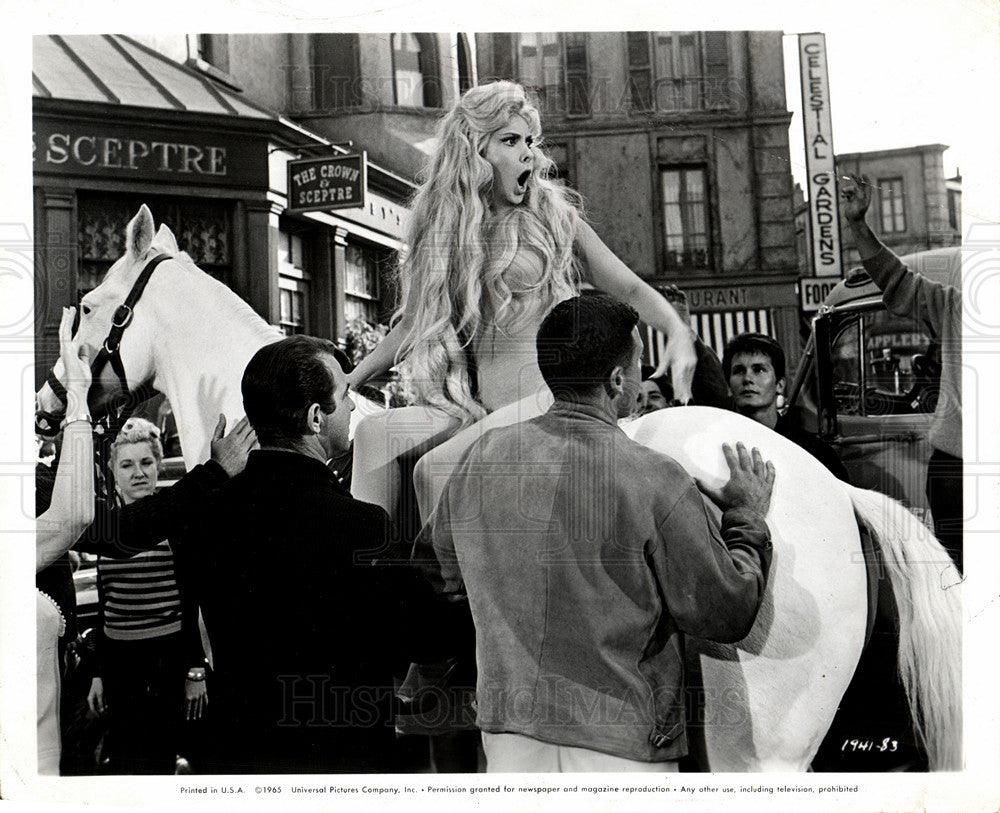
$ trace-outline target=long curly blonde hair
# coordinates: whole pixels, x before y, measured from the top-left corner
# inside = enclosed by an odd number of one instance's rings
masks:
[[[539,279],[518,287],[517,295],[528,295],[548,311],[555,303],[557,290],[578,287],[578,272],[572,255],[580,202],[578,195],[550,177],[556,165],[540,148],[541,125],[538,110],[527,98],[524,88],[511,82],[496,82],[470,88],[438,124],[438,146],[426,169],[426,178],[414,197],[399,264],[401,303],[393,321],[406,317],[413,324],[396,358],[407,358],[414,388],[422,401],[445,410],[466,425],[487,414],[473,394],[466,356],[482,327],[493,325],[499,329],[512,314],[514,294],[504,276],[521,247],[534,252],[544,267]],[[494,168],[483,156],[491,135],[503,128],[514,114],[526,121],[533,140],[534,164],[523,203],[496,217],[489,206]]]

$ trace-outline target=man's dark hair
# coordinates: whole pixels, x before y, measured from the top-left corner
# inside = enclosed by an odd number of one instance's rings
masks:
[[[303,335],[296,335],[262,347],[252,358],[245,369],[241,386],[245,412],[261,443],[299,439],[306,431],[306,412],[311,403],[318,403],[327,415],[335,410],[334,380],[324,360],[332,356],[343,367],[349,363],[345,354],[329,340]]]
[[[743,333],[733,338],[725,347],[722,360],[723,371],[728,382],[734,356],[741,353],[746,354],[753,354],[758,353],[768,357],[774,370],[776,379],[779,380],[785,377],[786,369],[786,361],[783,349],[773,338],[761,333]]]
[[[544,319],[537,334],[536,345],[538,364],[546,384],[557,398],[564,394],[587,395],[606,383],[614,366],[628,364],[633,351],[633,330],[638,322],[638,314],[632,307],[606,294],[588,291],[578,296],[559,303]]]

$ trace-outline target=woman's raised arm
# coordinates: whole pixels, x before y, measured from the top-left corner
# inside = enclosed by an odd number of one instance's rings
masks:
[[[411,323],[405,315],[383,338],[372,352],[365,357],[347,377],[351,388],[355,389],[364,384],[370,379],[388,371],[395,363],[396,356],[411,328]]]
[[[584,262],[586,279],[597,288],[627,303],[636,309],[643,322],[663,332],[668,338],[666,349],[654,376],[662,375],[669,366],[675,397],[683,403],[690,401],[692,396],[692,384],[697,359],[694,343],[694,333],[665,298],[630,269],[607,247],[590,225],[581,220],[577,231],[576,244]]]
[[[36,545],[36,572],[46,567],[62,555],[91,523],[94,515],[94,467],[92,429],[87,400],[91,379],[90,361],[85,350],[74,341],[71,331],[76,308],[64,308],[59,330],[60,350],[63,363],[63,382],[67,392],[67,413],[63,435],[62,448],[49,508],[37,520]]]

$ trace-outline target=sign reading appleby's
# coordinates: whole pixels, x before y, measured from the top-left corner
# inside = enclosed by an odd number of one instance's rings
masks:
[[[292,161],[288,163],[288,209],[292,211],[321,211],[362,207],[365,202],[367,160],[366,153],[343,155],[326,158]]]

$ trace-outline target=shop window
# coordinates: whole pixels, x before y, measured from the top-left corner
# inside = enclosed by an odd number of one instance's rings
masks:
[[[437,74],[436,48],[433,38],[428,34],[396,33],[390,36],[393,61],[394,100],[396,105],[408,107],[441,107],[440,80]]]
[[[878,183],[881,221],[881,230],[883,234],[905,232],[906,226],[904,205],[903,182],[901,178],[893,178],[891,179],[880,179]]]
[[[637,112],[682,112],[729,108],[728,82],[729,75],[728,39],[725,32],[627,32],[626,39],[630,109]]]
[[[306,270],[307,264],[304,252],[305,243],[302,235],[281,231],[278,252],[279,294],[279,326],[285,335],[293,335],[309,332],[308,317],[309,297],[308,299],[310,277]]]
[[[143,202],[151,209],[156,225],[164,224],[172,230],[181,251],[185,251],[202,270],[228,284],[231,274],[231,214],[229,204],[215,202],[87,195],[82,194],[78,201],[78,295],[82,296],[98,285],[111,265],[125,253],[125,236],[128,222],[132,219]]]
[[[661,181],[664,233],[664,255],[667,268],[707,269],[711,267],[709,235],[709,216],[706,171],[703,167],[661,169]]]
[[[180,248],[191,256],[195,263],[207,271],[214,268],[226,267],[230,266],[230,226],[228,212],[200,204],[186,209],[180,216],[175,234]]]
[[[377,324],[379,313],[379,286],[378,261],[374,253],[367,251],[361,246],[349,244],[345,249],[345,320],[350,321],[356,319],[361,319],[371,324]]]
[[[286,336],[306,333],[305,304],[305,292],[298,289],[298,281],[288,279],[284,277],[279,277],[279,308],[280,312],[279,327]]]

